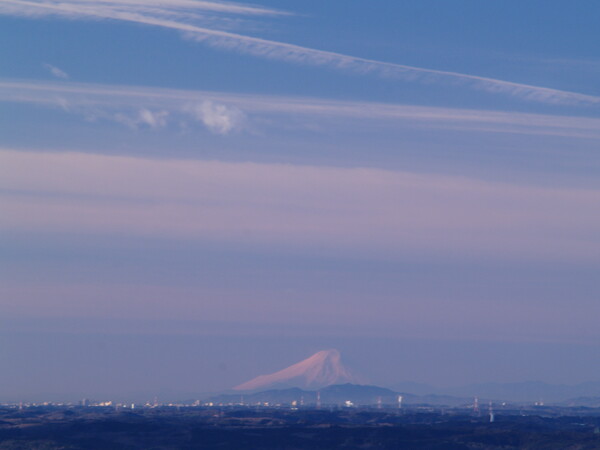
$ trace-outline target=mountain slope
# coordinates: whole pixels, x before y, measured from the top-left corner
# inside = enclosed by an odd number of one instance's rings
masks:
[[[334,384],[351,383],[358,383],[361,381],[342,364],[340,353],[334,349],[320,351],[304,360],[275,373],[259,376],[249,381],[232,388],[235,390],[251,390],[290,387],[296,387],[306,389],[317,389]]]

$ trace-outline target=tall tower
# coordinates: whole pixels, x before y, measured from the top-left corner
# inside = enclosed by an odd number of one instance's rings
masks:
[[[377,408],[380,409],[382,408],[382,399],[380,395],[377,399]]]
[[[477,396],[474,397],[473,409],[473,413],[477,415],[481,415],[480,414],[479,400]]]
[[[398,409],[402,409],[402,405],[403,397],[404,396],[400,395],[398,397]]]
[[[495,419],[494,413],[493,410],[492,401],[490,401],[489,404],[489,417],[490,423],[493,423]]]
[[[320,391],[318,391],[317,394],[316,408],[319,409],[321,408],[321,400]]]

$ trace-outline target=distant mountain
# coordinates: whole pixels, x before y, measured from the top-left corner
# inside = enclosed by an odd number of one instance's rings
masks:
[[[306,391],[299,388],[289,388],[287,389],[276,389],[250,393],[246,392],[221,394],[205,399],[206,402],[222,403],[226,404],[231,403],[236,404],[240,403],[249,404],[267,403],[271,405],[278,404],[284,404],[288,405],[295,401],[299,403],[303,403],[307,405],[314,405],[317,401],[317,391]]]
[[[362,381],[341,363],[341,354],[335,349],[320,351],[308,358],[284,369],[274,373],[266,375],[261,375],[249,381],[234,387],[233,390],[246,391],[266,390],[276,388],[286,388],[295,387],[305,389],[317,389],[336,384],[347,383],[358,383]]]
[[[443,390],[428,384],[408,381],[404,382],[396,383],[388,387],[394,391],[403,392],[409,393],[417,395],[422,395],[437,394],[443,392]]]
[[[561,405],[570,407],[577,406],[581,406],[591,408],[600,408],[600,395],[595,397],[580,397],[569,399],[561,403]]]
[[[573,404],[582,405],[587,401],[594,402],[593,397],[600,397],[600,382],[591,382],[574,385],[553,384],[537,381],[527,381],[525,382],[502,383],[493,382],[467,385],[458,387],[444,388],[438,388],[422,384],[409,382],[395,384],[390,388],[419,395],[431,394],[436,395],[447,395],[453,397],[470,398],[477,396],[482,400],[488,400],[527,403],[532,403],[541,401],[545,403],[559,403],[568,401]]]
[[[487,383],[477,384],[450,389],[444,391],[451,395],[468,396],[478,396],[484,398],[502,401],[525,402],[535,402],[542,401],[546,403],[562,402],[566,400],[581,397],[585,397],[600,396],[600,383],[584,383],[575,385],[553,384],[537,381],[526,381],[528,382],[504,383]]]
[[[398,405],[398,396],[402,395],[402,404],[409,405],[422,404],[456,406],[468,404],[469,400],[447,396],[436,395],[420,396],[404,393],[399,393],[389,389],[370,385],[347,384],[333,385],[317,390],[305,390],[297,388],[277,389],[248,393],[225,394],[212,397],[206,400],[217,403],[243,403],[248,404],[267,403],[271,405],[278,404],[289,404],[294,403],[308,405],[316,405],[318,395],[322,405],[344,405],[348,400],[355,405],[377,405],[380,401],[384,405]]]
[[[368,405],[376,404],[380,399],[383,404],[396,404],[398,401],[398,393],[386,388],[376,386],[349,384],[333,385],[325,388],[320,391],[321,400],[323,403],[336,404],[344,403],[346,401],[350,401],[355,404]],[[415,396],[409,395],[411,399]]]

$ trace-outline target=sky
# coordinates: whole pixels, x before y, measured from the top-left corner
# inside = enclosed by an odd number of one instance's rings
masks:
[[[538,380],[554,383],[600,382],[600,330],[600,153],[600,3],[593,1],[460,1],[259,0],[251,3],[187,0],[0,0],[0,393],[0,400],[130,395],[179,395],[218,391],[291,364],[319,350],[337,347],[348,364],[374,383],[389,386],[406,380],[451,387],[469,383]]]

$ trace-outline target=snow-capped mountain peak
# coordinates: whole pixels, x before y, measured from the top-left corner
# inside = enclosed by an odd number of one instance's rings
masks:
[[[271,374],[259,376],[249,381],[234,387],[235,390],[251,390],[290,387],[297,387],[305,389],[317,389],[334,384],[351,383],[359,383],[359,379],[346,368],[342,363],[339,351],[333,349],[318,352],[306,359],[290,366],[282,370]]]

